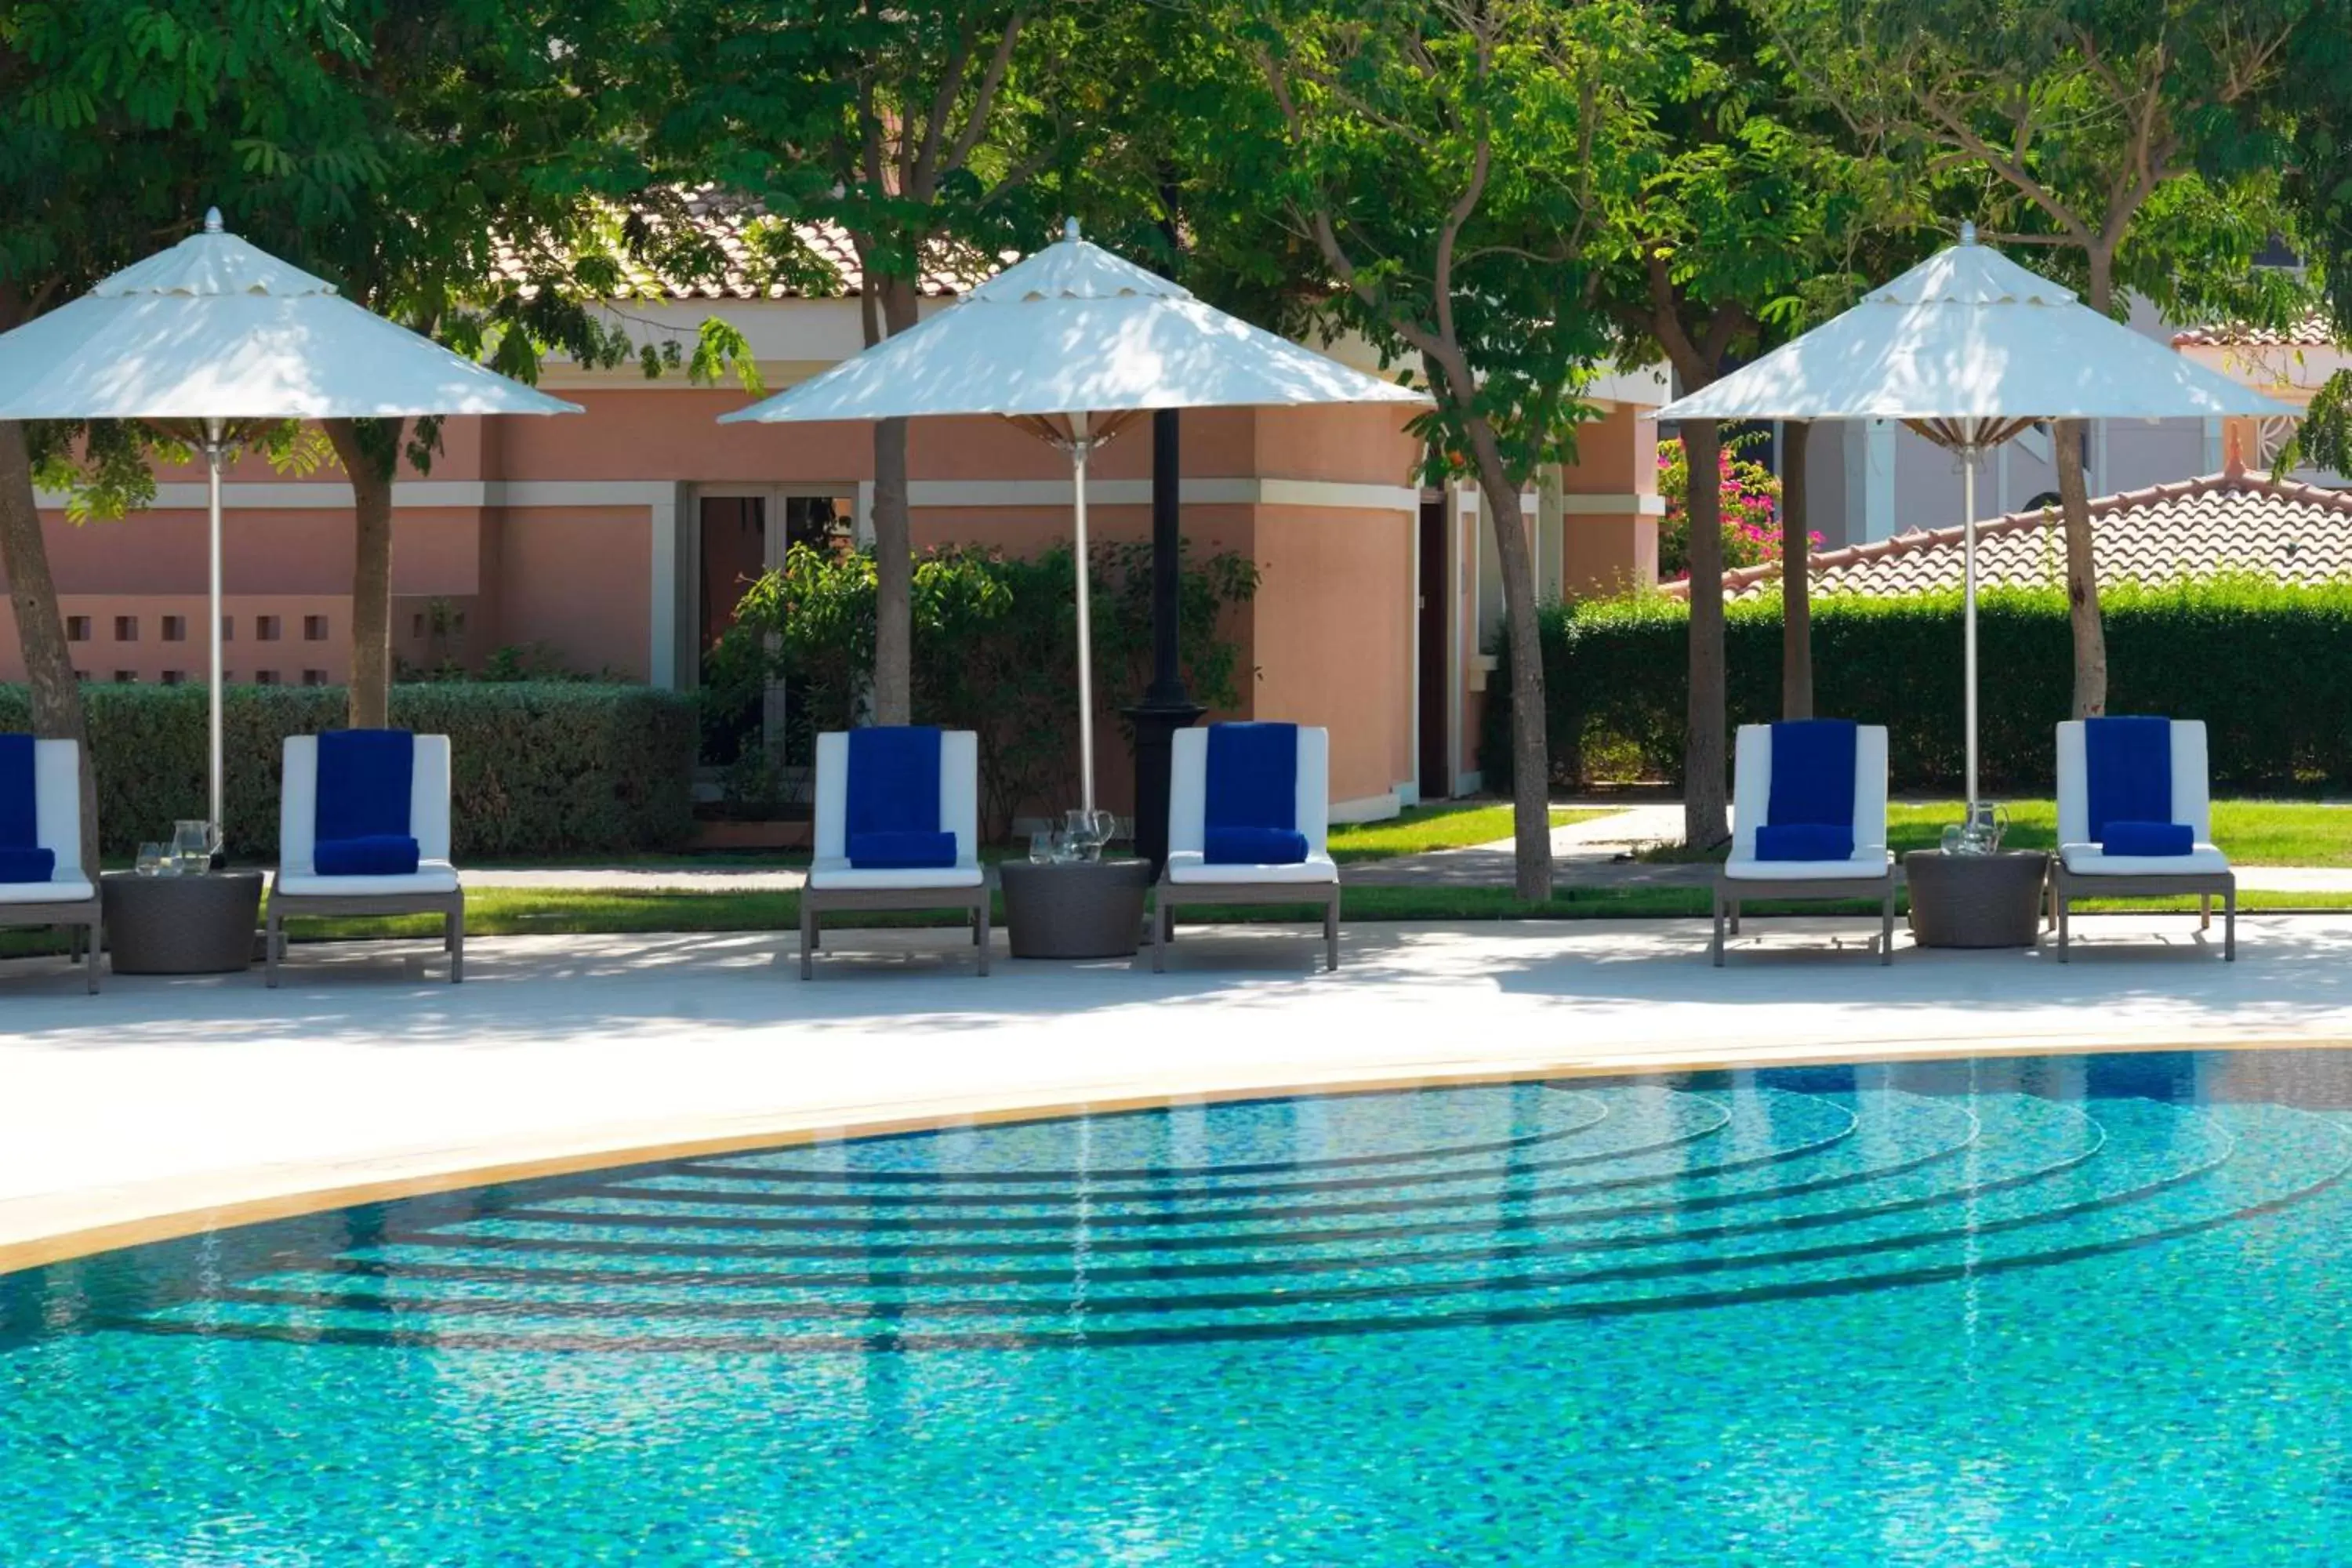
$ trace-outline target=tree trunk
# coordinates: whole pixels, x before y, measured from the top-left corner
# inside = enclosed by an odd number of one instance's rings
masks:
[[[1811,426],[1809,422],[1784,423],[1781,440],[1782,466],[1780,515],[1783,535],[1782,594],[1783,597],[1783,718],[1793,721],[1813,717],[1812,662],[1810,637],[1810,534],[1807,513],[1807,453]]]
[[[0,420],[0,569],[5,569],[26,671],[33,732],[42,739],[70,739],[81,744],[81,842],[83,868],[94,877],[98,864],[99,829],[95,785],[96,769],[89,754],[84,709],[47,554],[23,426]]]
[[[2078,420],[2055,421],[2053,435],[2063,513],[2074,658],[2073,717],[2080,719],[2104,714],[2106,706],[2107,662],[2082,453],[2085,423]]]
[[[1466,425],[1480,487],[1495,531],[1504,592],[1507,638],[1510,656],[1515,858],[1515,885],[1517,897],[1528,903],[1548,901],[1552,894],[1548,721],[1533,556],[1527,533],[1518,487],[1507,471],[1493,429],[1475,416]]]
[[[392,672],[390,642],[393,493],[400,437],[400,422],[367,421],[335,419],[323,422],[325,431],[350,479],[354,494],[355,549],[352,614],[348,722],[353,728],[386,728]]]
[[[1681,425],[1688,478],[1685,505],[1689,537],[1689,650],[1685,790],[1685,842],[1694,849],[1710,849],[1729,837],[1726,772],[1727,666],[1723,602],[1723,559],[1720,513],[1719,430],[1713,421],[1685,421]]]
[[[908,420],[901,418],[877,421],[874,433],[875,478],[871,518],[877,583],[877,622],[872,697],[874,722],[891,725],[911,723],[911,546],[908,494]],[[913,283],[900,278],[877,279],[884,336],[894,336],[916,325],[919,294]]]

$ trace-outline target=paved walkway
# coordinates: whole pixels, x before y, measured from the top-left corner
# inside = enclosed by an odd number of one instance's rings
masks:
[[[1866,921],[1753,921],[1726,970],[1709,969],[1696,921],[1354,927],[1336,975],[1310,968],[1316,944],[1295,930],[1253,927],[1186,933],[1161,977],[1115,963],[1003,963],[989,980],[974,977],[959,931],[898,930],[843,935],[810,985],[792,979],[795,942],[782,934],[487,939],[469,947],[467,984],[451,988],[421,944],[298,947],[275,993],[254,976],[117,979],[92,999],[61,959],[0,963],[0,1271],[105,1243],[199,1229],[224,1213],[248,1218],[504,1174],[592,1167],[654,1148],[754,1146],[802,1135],[1069,1107],[1473,1074],[1522,1074],[2093,1047],[2333,1042],[2352,1035],[2352,915],[2242,920],[2239,963],[2224,965],[2186,917],[2084,919],[2071,966],[2037,952],[1899,952],[1891,968],[1874,962]]]

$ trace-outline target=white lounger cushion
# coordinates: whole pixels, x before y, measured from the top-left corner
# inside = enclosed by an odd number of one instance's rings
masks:
[[[2067,871],[2079,875],[2158,876],[2169,874],[2210,874],[2229,871],[2230,866],[2225,855],[2211,844],[2199,843],[2185,856],[2107,856],[2095,844],[2063,845],[2060,852]]]
[[[1171,882],[1228,885],[1327,884],[1339,879],[1337,864],[1327,855],[1311,853],[1304,862],[1264,865],[1209,864],[1201,850],[1170,851],[1166,872]]]
[[[289,896],[381,897],[458,891],[460,879],[451,862],[451,748],[446,735],[414,735],[409,826],[420,849],[418,871],[404,876],[320,876],[313,867],[317,796],[317,736],[294,734],[284,741],[280,816],[280,850],[275,891]]]
[[[96,890],[80,864],[80,754],[79,743],[71,740],[36,740],[34,747],[37,846],[53,851],[55,865],[50,879],[42,882],[0,883],[0,904],[75,902],[93,898]]]
[[[1759,860],[1755,856],[1756,830],[1768,821],[1771,785],[1771,726],[1742,725],[1736,735],[1733,850],[1723,869],[1733,879],[1780,880],[1822,880],[1884,877],[1889,871],[1893,858],[1886,847],[1887,788],[1887,731],[1883,725],[1856,726],[1853,837],[1855,848],[1848,858],[1830,861]]]
[[[956,836],[957,861],[954,867],[862,869],[852,868],[845,848],[849,736],[841,731],[817,736],[814,850],[808,881],[815,888],[849,890],[958,889],[982,885],[985,877],[978,858],[978,773],[976,732],[966,731],[942,731],[940,738],[940,827]]]
[[[1882,847],[1858,852],[1846,860],[1821,861],[1761,860],[1734,856],[1724,864],[1725,876],[1734,879],[1764,880],[1826,880],[1880,878],[1887,874],[1893,866],[1893,855]]]
[[[370,897],[458,891],[461,881],[455,868],[446,860],[420,860],[417,872],[405,875],[320,875],[311,871],[299,872],[278,871],[274,887],[278,893],[293,896]]]
[[[1270,865],[1208,864],[1204,855],[1208,730],[1180,729],[1173,734],[1168,873],[1170,882],[1217,885],[1284,884],[1328,884],[1339,880],[1339,869],[1328,853],[1329,795],[1328,731],[1321,727],[1298,726],[1294,825],[1307,841],[1307,853],[1304,862]]]
[[[2058,834],[2062,861],[2070,874],[2134,876],[2221,873],[2231,869],[2226,856],[2211,844],[2207,731],[2203,721],[2172,720],[2168,725],[2172,769],[2171,785],[2172,822],[2189,826],[2195,847],[2186,856],[2106,856],[2089,836],[2086,737],[2083,721],[2071,720],[2056,725]]]

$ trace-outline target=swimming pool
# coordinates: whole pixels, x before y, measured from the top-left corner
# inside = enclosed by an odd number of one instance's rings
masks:
[[[2352,1053],[2312,1051],[2038,1058],[1535,1083],[1267,1100],[855,1141],[649,1165],[259,1225],[0,1278],[0,1564],[2341,1564],[2352,1546]]]

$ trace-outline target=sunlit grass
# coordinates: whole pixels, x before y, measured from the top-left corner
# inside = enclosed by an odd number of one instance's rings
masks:
[[[1446,805],[1410,807],[1397,817],[1372,823],[1333,826],[1328,837],[1332,858],[1341,863],[1360,863],[1440,849],[1470,847],[1509,838],[1514,832],[1513,807],[1507,804]],[[1610,810],[1552,808],[1551,826],[1557,827],[1615,814]]]

